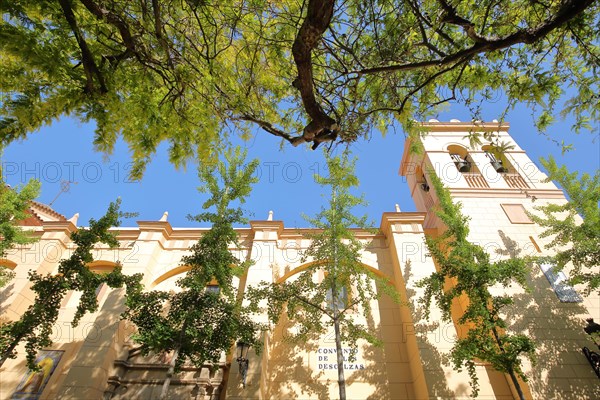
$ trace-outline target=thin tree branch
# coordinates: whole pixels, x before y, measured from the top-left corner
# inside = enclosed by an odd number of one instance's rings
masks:
[[[460,26],[464,29],[467,35],[471,39],[476,42],[483,42],[487,40],[475,31],[475,27],[474,23],[458,15],[455,8],[451,6],[444,0],[438,0],[438,2],[441,6],[444,11],[441,21],[447,23]]]
[[[296,294],[295,293],[293,297],[305,304],[318,310],[329,317],[330,319],[334,320],[334,317],[325,309],[315,304]]]
[[[232,119],[236,120],[240,120],[245,121],[252,122],[260,126],[264,130],[271,134],[282,138],[286,140],[291,143],[293,143],[295,138],[283,131],[274,127],[271,123],[264,121],[249,115],[238,116]]]
[[[170,68],[174,68],[172,57],[171,57],[168,43],[163,34],[163,25],[161,16],[161,12],[159,0],[152,0],[152,4],[154,20],[154,24],[155,34],[164,51],[167,58],[167,63]]]
[[[368,68],[348,72],[348,74],[357,74],[361,75],[397,71],[412,70],[437,66],[437,67],[450,64],[464,58],[470,58],[480,53],[490,52],[502,49],[518,44],[531,44],[541,39],[557,28],[567,23],[582,13],[589,6],[595,1],[593,0],[565,0],[555,16],[543,24],[534,29],[521,29],[514,33],[503,38],[492,40],[486,40],[479,42],[468,48],[438,59],[430,60],[414,63],[410,63]]]
[[[78,26],[72,7],[71,0],[59,0],[59,3],[63,11],[63,13],[76,39],[81,51],[82,59],[82,63],[84,67],[84,71],[86,76],[86,91],[92,94],[95,90],[94,80],[93,76],[97,76],[96,77],[100,86],[100,93],[107,93],[108,91],[103,77],[85,40]]]

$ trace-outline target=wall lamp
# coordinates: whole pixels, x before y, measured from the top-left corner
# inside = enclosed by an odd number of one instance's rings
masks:
[[[237,342],[237,360],[239,368],[239,372],[241,376],[243,388],[247,387],[246,386],[246,379],[248,370],[249,362],[247,355],[248,355],[248,351],[251,346],[241,340]]]

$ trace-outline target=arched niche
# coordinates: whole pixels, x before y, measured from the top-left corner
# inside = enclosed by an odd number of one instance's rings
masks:
[[[87,264],[89,270],[95,273],[103,274],[112,272],[114,269],[118,264],[115,262],[104,260],[97,260]]]
[[[447,150],[450,154],[454,154],[458,155],[462,158],[464,159],[468,154],[468,150],[463,146],[456,144],[452,144],[447,146]]]
[[[175,285],[176,280],[185,275],[192,267],[188,265],[180,265],[164,273],[155,279],[148,287],[149,290],[157,289],[158,290],[163,290],[168,288],[162,288],[159,286],[164,286],[170,283],[166,281],[171,281],[172,286],[167,289],[172,291],[178,292],[182,289]],[[207,287],[211,287],[218,286],[218,282],[213,278],[207,285]],[[233,276],[233,282],[234,286],[237,284],[236,280],[240,278]]]
[[[0,267],[3,267],[13,270],[17,267],[17,263],[14,262],[10,260],[4,258],[0,258]]]
[[[168,271],[161,275],[157,278],[149,285],[149,289],[153,289],[158,285],[166,280],[175,276],[184,274],[191,269],[191,266],[187,265],[180,265]]]

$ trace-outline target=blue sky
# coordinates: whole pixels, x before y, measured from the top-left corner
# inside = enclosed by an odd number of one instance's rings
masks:
[[[141,182],[130,182],[127,178],[129,155],[126,145],[122,142],[117,145],[114,154],[107,157],[92,150],[93,125],[80,123],[70,118],[64,118],[38,132],[29,135],[27,140],[11,144],[5,149],[2,160],[6,183],[18,185],[33,177],[42,181],[42,193],[38,200],[47,204],[52,203],[54,209],[69,218],[75,213],[80,213],[79,225],[87,225],[88,219],[101,217],[110,202],[121,196],[124,211],[139,212],[139,217],[124,221],[123,226],[135,226],[135,220],[158,220],[165,211],[169,212],[169,221],[174,227],[198,225],[186,219],[186,215],[200,212],[205,195],[197,192],[198,182],[195,165],[189,164],[186,170],[177,170],[167,161],[166,146],[160,147]],[[280,151],[280,140],[260,130],[258,135],[246,144],[249,158],[260,159],[259,179],[250,198],[244,206],[254,220],[266,219],[269,210],[274,210],[274,219],[283,220],[287,228],[308,226],[301,214],[314,215],[325,202],[320,189],[313,179],[314,172],[324,172],[323,153],[303,147],[296,148],[286,145]],[[378,227],[383,211],[393,211],[396,203],[405,211],[414,211],[414,206],[404,179],[397,174],[405,140],[399,128],[396,133],[390,132],[383,138],[379,132],[374,132],[370,141],[362,140],[352,145],[353,152],[358,158],[356,171],[361,183],[360,190],[370,205],[363,210]],[[593,173],[600,168],[600,141],[590,133],[571,134],[568,121],[551,126],[548,134],[554,139],[574,144],[574,150],[562,155],[559,147],[545,137],[539,135],[533,125],[530,110],[518,107],[505,118],[511,125],[510,134],[539,166],[539,157],[554,154],[558,162],[567,165],[570,170]],[[438,116],[439,121],[448,121],[452,118],[471,120],[468,112],[456,106]],[[500,111],[497,103],[483,108],[482,118],[487,121],[498,118]],[[63,193],[55,200],[62,180],[74,181],[68,193]]]

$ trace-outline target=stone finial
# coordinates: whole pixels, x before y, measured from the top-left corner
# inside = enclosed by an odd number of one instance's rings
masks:
[[[72,223],[73,225],[77,225],[78,220],[79,216],[79,213],[75,213],[68,221]]]
[[[458,119],[454,118],[449,121],[451,122],[462,122]]]
[[[159,221],[162,222],[166,222],[168,217],[168,211],[165,211],[163,215],[160,219]]]
[[[500,122],[496,119],[493,119],[492,121],[493,123],[497,123]]]
[[[399,204],[395,204],[395,211],[397,212],[401,212],[401,210]]]
[[[273,210],[269,211],[267,220],[270,221],[274,220],[273,219],[273,211],[271,211]]]

